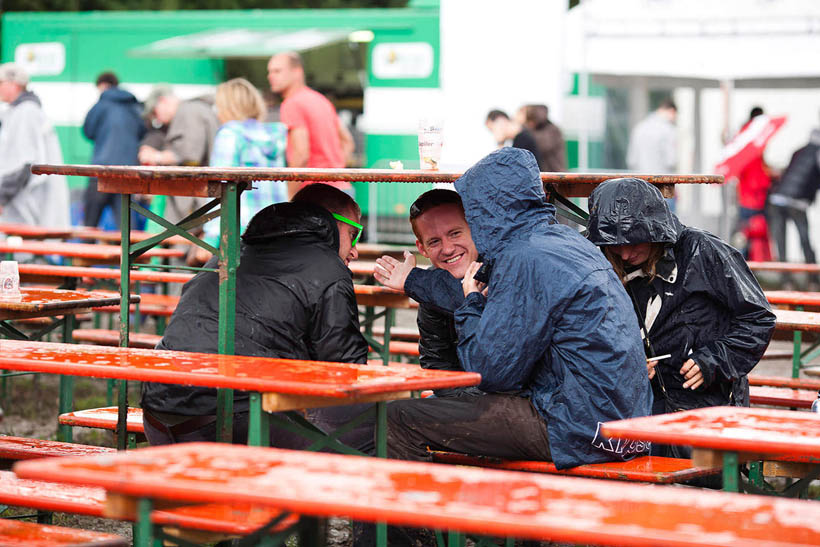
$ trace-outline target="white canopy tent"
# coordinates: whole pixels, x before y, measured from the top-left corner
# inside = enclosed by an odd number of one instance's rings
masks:
[[[702,90],[720,87],[725,91],[721,115],[724,131],[730,134],[734,90],[743,88],[758,89],[820,88],[820,2],[812,0],[607,0],[582,0],[581,4],[570,10],[566,16],[564,61],[567,71],[578,73],[580,101],[584,104],[590,79],[609,87],[628,88],[630,128],[649,111],[649,89],[692,88],[692,167],[696,172],[712,171],[711,161],[704,161],[702,130]],[[730,224],[725,211],[726,193],[711,189],[691,189],[689,211],[681,211],[693,222],[727,236]],[[588,169],[587,148],[592,124],[580,117],[577,122],[580,170]],[[709,152],[720,144],[712,142]],[[717,114],[712,107],[710,116]]]

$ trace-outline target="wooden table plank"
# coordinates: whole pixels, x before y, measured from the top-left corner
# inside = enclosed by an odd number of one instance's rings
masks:
[[[769,303],[776,305],[797,306],[820,306],[820,292],[788,291],[763,291]]]
[[[227,180],[234,182],[256,182],[263,185],[265,180],[312,181],[389,182],[397,183],[433,182],[455,182],[463,173],[458,172],[376,169],[327,169],[228,167],[166,167],[77,165],[34,165],[31,170],[35,174],[59,174],[71,176],[98,177],[98,190],[104,192],[178,195],[195,196],[220,196],[221,186],[218,181]],[[724,180],[722,176],[705,174],[684,175],[631,174],[619,173],[541,173],[542,180],[551,183],[559,193],[572,197],[585,197],[600,183],[611,178],[628,177],[639,177],[657,186],[665,196],[672,197],[674,184],[720,184]]]
[[[0,223],[0,233],[13,236],[19,236],[31,239],[64,239],[69,237],[72,232],[72,228],[60,228],[37,226],[25,224],[11,223]]]
[[[127,500],[142,496],[175,503],[250,502],[313,516],[344,515],[363,521],[383,520],[393,524],[459,530],[472,533],[598,545],[726,546],[774,547],[820,544],[820,504],[803,500],[788,500],[673,487],[615,483],[598,480],[476,468],[208,443],[188,443],[134,450],[107,457],[57,459],[18,463],[13,470],[21,477],[103,487],[112,499]]]
[[[816,264],[810,264],[783,262],[767,261],[749,261],[747,263],[752,271],[769,271],[780,272],[803,273],[820,273],[820,265]]]
[[[121,254],[121,247],[117,245],[107,245],[59,242],[38,242],[25,241],[19,245],[10,245],[4,240],[0,245],[0,253],[23,253],[37,255],[56,255],[69,258],[88,259],[104,262],[119,262]],[[159,257],[164,258],[183,257],[186,253],[180,249],[154,248],[142,253],[141,258]]]
[[[429,370],[414,366],[390,367],[197,353],[193,353],[73,344],[0,340],[0,369],[17,370],[190,385],[331,398],[345,404],[346,399],[382,393],[402,393],[408,391],[475,385],[480,382],[480,375],[475,373]]]
[[[38,317],[51,317],[59,315],[84,313],[93,307],[117,306],[120,301],[119,296],[85,291],[76,291],[56,289],[22,287],[20,301],[0,300],[0,320],[8,320]],[[137,295],[132,295],[130,301],[137,304],[141,298]]]
[[[649,441],[664,444],[680,445],[715,450],[777,455],[784,454],[820,456],[820,414],[784,410],[720,406],[610,422],[601,425],[601,432],[608,437]]]
[[[820,332],[820,313],[777,309],[772,310],[776,317],[776,330],[800,331],[807,332]]]

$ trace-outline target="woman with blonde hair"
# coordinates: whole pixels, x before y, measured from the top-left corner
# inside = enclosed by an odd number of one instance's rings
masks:
[[[749,393],[747,375],[761,358],[773,334],[775,318],[761,289],[739,252],[710,233],[683,225],[670,210],[659,190],[641,178],[608,179],[590,194],[589,240],[601,249],[622,281],[632,301],[644,339],[649,375],[654,394],[653,414],[718,405],[749,406]],[[689,456],[681,453],[655,453],[659,455]]]
[[[216,167],[284,167],[287,136],[287,126],[278,122],[265,122],[267,108],[261,93],[245,78],[234,78],[219,85],[216,90],[215,107],[221,125],[216,133],[210,157],[210,165]],[[287,184],[283,181],[259,181],[253,183],[254,189],[243,192],[240,198],[240,223],[243,231],[252,217],[259,211],[270,204],[287,201]],[[205,225],[205,240],[217,247],[219,237],[219,220],[213,220]],[[199,253],[201,263],[209,255]]]

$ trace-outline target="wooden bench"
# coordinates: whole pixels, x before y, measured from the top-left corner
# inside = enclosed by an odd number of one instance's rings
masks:
[[[673,458],[654,456],[641,456],[628,461],[587,464],[568,469],[558,470],[552,462],[540,461],[516,461],[484,456],[476,456],[450,452],[431,451],[435,462],[507,470],[566,475],[581,477],[630,481],[663,484],[680,483],[696,478],[720,473],[720,468],[695,467],[690,459]]]
[[[62,425],[67,425],[73,427],[84,427],[102,429],[114,431],[116,430],[118,419],[118,407],[117,406],[105,407],[82,410],[61,414],[58,418],[58,422]],[[141,408],[129,407],[127,414],[127,432],[134,433],[144,434],[143,416],[143,412]]]
[[[809,390],[793,389],[786,387],[756,386],[750,386],[750,402],[754,405],[762,405],[792,408],[811,408],[812,404],[818,397],[818,392],[815,390]]]
[[[104,458],[58,459],[18,463],[14,471],[24,478],[101,486],[122,511],[108,513],[112,517],[132,515],[136,500],[153,500],[157,504],[254,502],[303,515],[305,527],[312,519],[342,514],[356,520],[450,530],[452,546],[463,545],[463,533],[597,545],[678,545],[682,546],[751,545],[790,547],[820,544],[820,504],[803,500],[787,500],[658,485],[617,483],[581,478],[468,467],[212,443],[186,443],[141,449]],[[141,517],[151,508],[151,501],[140,503]],[[152,538],[141,536],[146,545]],[[151,531],[138,524],[138,530]]]
[[[103,533],[16,520],[0,519],[0,545],[12,547],[17,546],[83,547],[127,547],[131,544],[124,538],[116,535]]]
[[[795,389],[820,390],[820,380],[808,378],[789,378],[774,376],[749,375],[748,379],[750,386],[765,386],[789,388]]]
[[[166,534],[198,542],[211,542],[227,540],[252,533],[281,513],[276,510],[246,503],[234,505],[206,504],[181,507],[170,510],[157,510],[152,513],[151,520],[154,524],[165,527]],[[0,504],[33,509],[40,511],[66,513],[105,518],[105,492],[103,488],[60,484],[54,482],[20,479],[12,471],[0,471]],[[285,528],[295,521],[297,517],[290,517],[276,529]]]
[[[420,334],[417,329],[398,327],[395,326],[391,328],[390,333],[391,340],[398,340],[418,343],[420,340]],[[383,327],[374,327],[372,332],[374,336],[383,337],[384,331]]]
[[[117,453],[115,448],[92,446],[72,443],[10,436],[0,435],[0,460],[13,461],[52,457],[83,456]]]
[[[78,342],[85,342],[97,345],[114,346],[119,346],[119,331],[106,329],[77,329],[72,332],[73,341]],[[154,349],[162,338],[161,335],[146,333],[131,332],[129,335],[129,347],[135,348]]]

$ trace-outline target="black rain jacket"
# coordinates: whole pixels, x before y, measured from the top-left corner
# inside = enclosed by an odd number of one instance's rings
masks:
[[[641,179],[625,178],[606,181],[597,187],[590,196],[589,240],[599,246],[655,242],[665,244],[665,253],[656,266],[657,275],[650,283],[647,276],[637,277],[627,282],[627,290],[640,314],[646,317],[648,300],[660,294],[661,307],[647,334],[655,355],[672,354],[672,358],[659,362],[652,384],[656,403],[665,402],[665,410],[656,406],[656,412],[720,405],[749,406],[749,392],[747,375],[758,362],[768,345],[774,331],[775,317],[759,285],[739,252],[708,232],[684,226],[669,209],[658,189]],[[704,384],[695,390],[681,388],[685,380],[679,372],[684,362],[691,358],[698,364],[704,376]]]
[[[428,304],[419,304],[417,323],[420,335],[419,346],[421,367],[427,369],[441,370],[464,371],[459,361],[457,352],[458,336],[456,331],[455,320],[452,313],[443,312]],[[435,396],[440,397],[466,395],[479,395],[484,392],[474,386],[456,388],[445,388],[434,390]]]
[[[466,218],[479,253],[492,264],[487,298],[475,291],[465,298],[459,281],[446,271],[413,269],[405,283],[405,292],[413,298],[454,313],[458,338],[458,357],[465,370],[482,374],[480,388],[488,392],[517,394],[528,398],[546,422],[552,459],[559,469],[590,463],[630,459],[650,448],[643,442],[621,442],[600,436],[599,427],[602,422],[649,415],[652,401],[638,326],[630,301],[616,275],[601,253],[575,230],[555,222],[554,207],[546,202],[535,157],[528,151],[507,147],[488,154],[454,183],[464,203]]]
[[[236,355],[357,363],[366,363],[368,346],[360,331],[356,301],[350,272],[338,255],[339,236],[335,221],[325,209],[309,205],[296,203],[280,203],[268,207],[254,217],[242,237],[241,259],[236,278],[236,314],[235,351]],[[157,348],[193,352],[218,353],[218,272],[201,272],[184,285],[180,301]],[[216,389],[155,383],[145,383],[143,389],[142,406],[152,411],[188,416],[213,415],[216,411]],[[248,409],[248,393],[236,391],[234,410],[239,413]],[[213,257],[207,266],[214,267],[216,263]],[[272,207],[276,215],[267,214]]]

